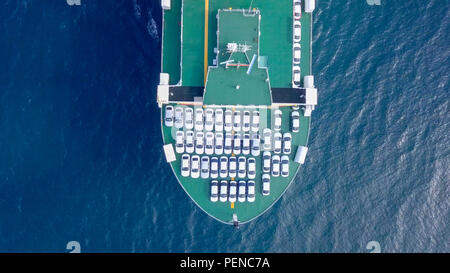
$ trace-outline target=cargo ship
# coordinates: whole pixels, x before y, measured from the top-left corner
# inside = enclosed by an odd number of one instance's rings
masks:
[[[163,16],[162,33],[161,71],[157,88],[157,103],[161,110],[161,126],[165,159],[169,163],[178,182],[195,204],[211,217],[223,223],[238,226],[253,220],[268,211],[282,196],[292,183],[302,181],[297,178],[300,168],[305,162],[312,112],[317,104],[317,91],[311,69],[312,39],[312,15],[315,8],[315,0],[161,0]]]

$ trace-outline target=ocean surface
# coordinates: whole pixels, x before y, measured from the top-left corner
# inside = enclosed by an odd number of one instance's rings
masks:
[[[69,241],[78,241],[82,252],[370,252],[366,247],[370,241],[378,241],[381,252],[450,252],[450,246],[450,96],[449,83],[450,61],[450,4],[449,0],[381,1],[381,5],[368,5],[366,0],[318,0],[314,17],[313,40],[313,69],[319,93],[319,104],[313,114],[307,161],[287,193],[266,214],[236,230],[209,217],[190,200],[178,183],[163,156],[159,109],[156,103],[156,86],[160,71],[161,11],[157,0],[81,0],[81,6],[68,6],[65,0],[5,0],[0,2],[0,252],[68,252],[66,246]]]

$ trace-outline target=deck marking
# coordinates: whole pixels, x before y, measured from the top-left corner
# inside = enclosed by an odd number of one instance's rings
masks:
[[[234,202],[231,202],[231,205],[230,205],[233,210],[234,208]]]
[[[206,85],[207,72],[208,66],[208,22],[209,4],[209,0],[205,0],[205,18],[204,39],[204,84]]]

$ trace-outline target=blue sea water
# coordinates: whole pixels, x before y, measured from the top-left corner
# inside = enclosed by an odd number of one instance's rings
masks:
[[[414,1],[382,1],[380,6],[368,5],[366,0],[339,1],[319,0],[314,16],[313,41],[313,69],[319,93],[319,104],[313,114],[307,161],[292,185],[275,206],[262,216],[237,230],[213,220],[200,210],[183,191],[163,158],[159,110],[156,104],[156,89],[160,68],[161,16],[159,1],[149,0],[96,1],[81,0],[81,6],[68,6],[65,0],[6,0],[0,2],[0,252],[67,252],[66,245],[69,241],[79,241],[82,252],[368,252],[366,246],[369,241],[378,241],[382,252],[450,252],[450,185],[449,180],[450,146],[449,74],[450,68],[450,3],[446,0]]]

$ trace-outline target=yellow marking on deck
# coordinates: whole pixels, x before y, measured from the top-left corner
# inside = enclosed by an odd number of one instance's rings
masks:
[[[205,0],[205,16],[204,21],[205,19],[204,38],[204,84],[206,85],[207,72],[208,66],[208,23],[209,5],[209,0]]]
[[[233,210],[234,208],[234,202],[230,202],[232,203],[230,205]]]
[[[233,181],[236,179],[233,177],[230,179]]]

